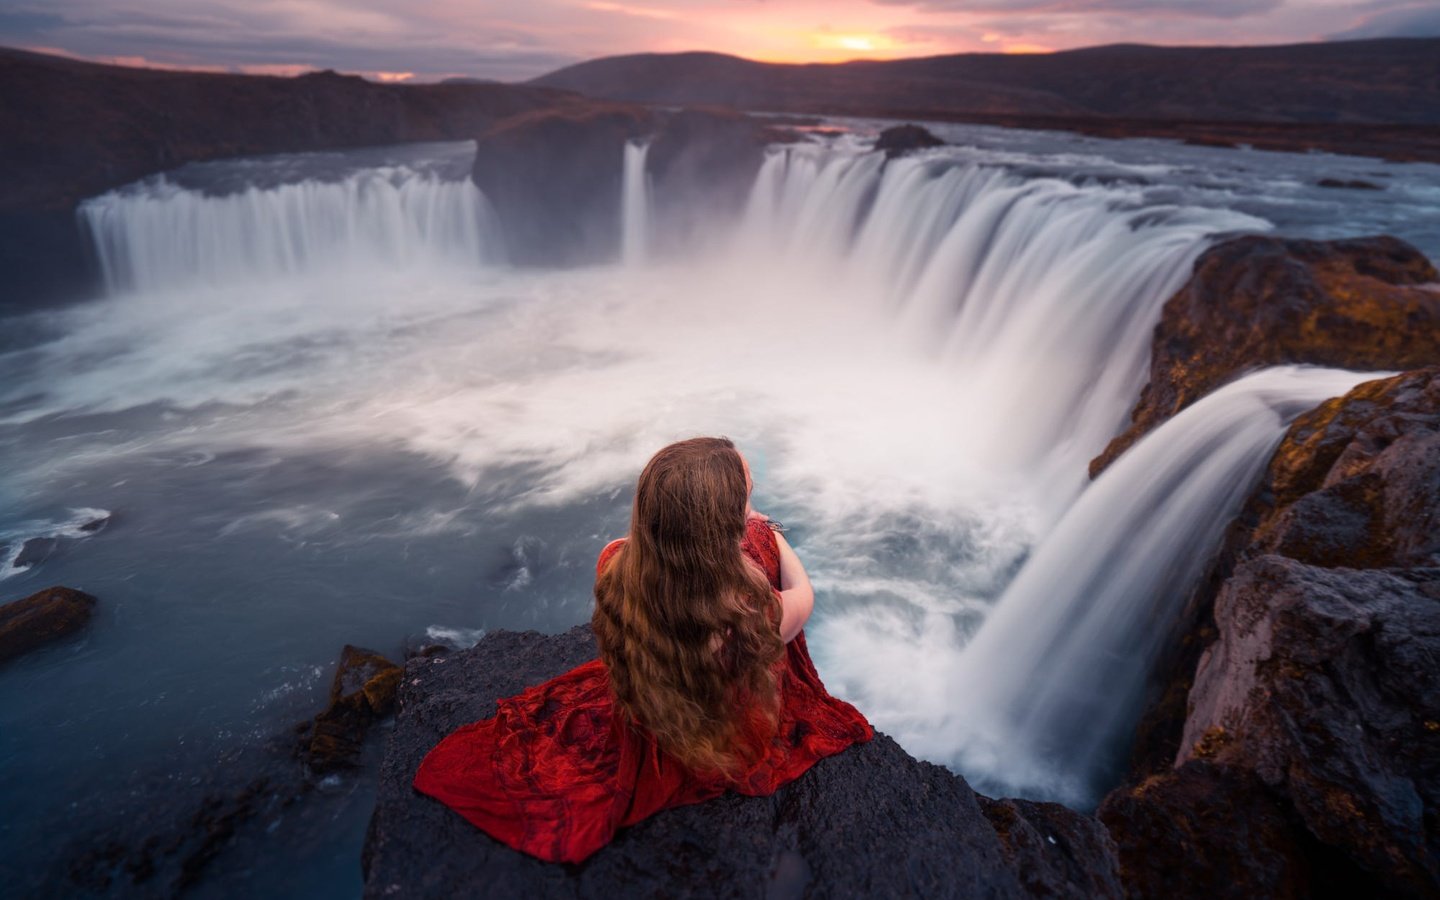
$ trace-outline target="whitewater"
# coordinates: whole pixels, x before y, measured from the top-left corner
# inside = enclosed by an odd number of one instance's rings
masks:
[[[1293,416],[1373,375],[1292,367],[1256,372],[1217,391],[1151,434],[1092,485],[1085,467],[1122,426],[1143,383],[1158,312],[1206,246],[1233,234],[1269,231],[1316,237],[1395,232],[1433,255],[1440,246],[1440,167],[942,126],[935,130],[958,145],[888,162],[865,149],[873,124],[849,121],[850,134],[770,149],[738,219],[718,218],[682,248],[658,240],[644,143],[627,146],[613,263],[560,271],[509,267],[504,223],[466,176],[474,146],[464,143],[193,165],[86,201],[79,212],[108,284],[103,299],[16,319],[0,356],[0,539],[67,535],[52,559],[0,571],[0,586],[17,595],[60,581],[101,594],[101,611],[82,644],[18,664],[0,684],[0,788],[23,819],[52,821],[73,797],[118,797],[148,779],[209,766],[225,745],[258,741],[322,705],[329,668],[344,642],[390,650],[407,634],[471,642],[494,628],[557,630],[588,620],[594,554],[625,528],[633,479],[650,453],[677,437],[724,433],[737,441],[756,469],[756,507],[784,522],[819,591],[809,642],[825,682],[914,754],[950,766],[987,792],[1092,804],[1113,779],[1177,605]],[[1389,189],[1358,201],[1312,186],[1317,177],[1381,177]],[[351,827],[333,840],[358,842],[365,788],[347,797]],[[102,511],[114,516],[101,535],[76,530]]]

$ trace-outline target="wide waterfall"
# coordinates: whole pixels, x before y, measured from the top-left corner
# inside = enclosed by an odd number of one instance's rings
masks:
[[[944,401],[962,408],[972,427],[951,442],[953,452],[996,471],[1022,473],[1032,492],[1057,514],[1084,484],[1086,463],[1120,427],[1143,381],[1150,334],[1163,302],[1183,283],[1209,236],[1231,231],[1265,229],[1267,222],[1226,210],[1153,202],[1136,186],[1080,186],[1061,178],[1024,178],[990,165],[958,165],[942,156],[886,161],[879,153],[840,154],[812,145],[775,150],[763,165],[737,237],[741,253],[778,277],[823,285],[829,307],[866,305],[882,311],[890,340],[945,367],[956,388]]]
[[[323,707],[338,646],[396,647],[405,635],[477,636],[496,629],[560,631],[590,618],[595,553],[626,528],[635,476],[658,446],[694,434],[728,434],[744,449],[756,476],[755,507],[784,522],[819,592],[808,640],[825,683],[915,754],[950,766],[993,792],[1092,803],[1128,743],[1147,674],[1187,586],[1292,416],[1365,376],[1290,368],[1252,374],[1202,400],[1143,440],[1092,485],[1085,466],[1121,426],[1145,379],[1152,328],[1202,250],[1228,234],[1269,229],[1330,238],[1376,221],[1430,249],[1435,178],[1400,164],[1068,138],[937,125],[952,145],[889,161],[852,134],[771,148],[737,213],[655,238],[669,198],[653,195],[645,144],[625,149],[621,193],[594,228],[619,239],[612,262],[568,269],[516,267],[505,260],[505,226],[467,176],[476,150],[467,143],[205,163],[93,198],[80,211],[110,288],[96,301],[13,319],[0,360],[0,559],[11,594],[69,583],[103,596],[85,643],[10,665],[0,683],[0,792],[27,832],[14,838],[13,858],[51,852],[35,836],[63,830],[75,807],[131,809],[153,784],[190,784]],[[314,869],[316,838],[302,816],[278,820],[266,865]],[[1373,178],[1393,172],[1387,191],[1341,192],[1297,185],[1297,177]],[[326,807],[361,840],[365,794],[339,789]],[[87,528],[99,510],[114,514],[102,532]],[[355,879],[353,863],[316,881]]]
[[[368,266],[475,265],[503,258],[498,228],[483,196],[470,180],[450,180],[401,168],[367,170],[336,181],[305,181],[217,194],[179,187],[162,176],[83,202],[78,212],[90,236],[106,282],[112,290],[156,290],[196,283],[217,284]]]

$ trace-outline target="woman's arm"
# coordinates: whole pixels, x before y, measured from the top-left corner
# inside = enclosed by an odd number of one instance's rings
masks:
[[[813,610],[814,594],[807,574],[799,559],[782,533],[775,530],[774,535],[779,550],[781,588],[779,592],[782,602],[782,618],[780,629],[782,641],[788,643],[799,634]]]

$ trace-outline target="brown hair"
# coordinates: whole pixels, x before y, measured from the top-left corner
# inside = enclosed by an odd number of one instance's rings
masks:
[[[785,653],[778,629],[779,609],[766,575],[742,553],[748,493],[744,464],[733,443],[725,438],[693,438],[664,447],[647,463],[638,480],[628,540],[597,579],[592,625],[615,701],[622,712],[653,735],[662,749],[691,768],[731,774],[764,750],[755,744],[757,722],[774,727],[777,698],[774,665]]]

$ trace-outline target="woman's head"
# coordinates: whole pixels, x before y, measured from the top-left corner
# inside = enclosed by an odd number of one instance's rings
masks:
[[[753,750],[742,741],[743,722],[756,715],[773,719],[775,700],[774,662],[784,653],[778,630],[778,611],[768,580],[741,552],[750,487],[748,467],[732,442],[724,438],[694,438],[664,447],[647,463],[638,481],[628,541],[615,560],[596,581],[593,626],[617,704],[632,719],[650,731],[665,750],[694,768],[729,771]]]
[[[701,437],[670,444],[655,454],[640,473],[634,501],[630,539],[646,543],[667,560],[682,567],[690,562],[705,565],[710,554],[736,554],[745,529],[745,513],[749,496],[747,473],[742,457],[728,438]]]

